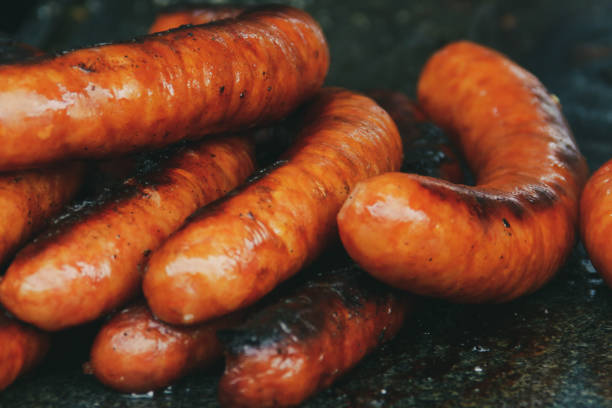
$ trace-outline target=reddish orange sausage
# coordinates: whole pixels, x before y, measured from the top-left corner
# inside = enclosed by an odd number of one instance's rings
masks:
[[[610,250],[610,238],[612,238],[612,223],[610,219],[612,215],[612,159],[594,173],[588,181],[582,193],[580,209],[580,224],[582,239],[586,249],[594,266],[608,284],[612,288],[612,250]]]
[[[506,301],[535,290],[549,280],[562,264],[574,244],[579,195],[587,174],[587,168],[556,101],[535,77],[500,54],[470,42],[458,42],[445,47],[428,61],[418,83],[419,100],[424,112],[438,124],[454,135],[477,179],[477,186],[470,187],[410,174],[394,173],[370,179],[357,186],[338,215],[339,232],[343,243],[350,255],[372,275],[394,286],[420,294],[441,297],[462,302]]]
[[[197,25],[206,24],[215,21],[236,17],[245,11],[245,7],[232,6],[228,5],[208,5],[204,6],[200,5],[194,7],[183,7],[172,10],[166,10],[158,15],[149,30],[150,33],[154,33],[173,29],[185,25]]]
[[[335,215],[357,181],[400,167],[402,153],[401,141],[396,127],[387,113],[367,97],[340,89],[327,89],[319,94],[308,108],[298,140],[282,157],[279,166],[227,200],[198,214],[152,255],[142,284],[145,296],[155,315],[169,323],[190,324],[220,316],[253,303],[315,258],[330,240],[336,237]]]
[[[210,140],[182,150],[175,154],[163,168],[145,180],[129,179],[124,186],[124,191],[94,207],[78,212],[22,250],[10,266],[0,286],[0,300],[10,311],[21,319],[47,330],[57,330],[93,320],[123,304],[139,291],[141,280],[141,266],[150,252],[154,250],[198,208],[222,196],[245,180],[254,169],[252,143],[243,137],[235,136]]]
[[[64,158],[83,157],[98,157],[163,146],[182,139],[250,127],[282,118],[316,93],[323,83],[329,64],[328,48],[320,27],[307,13],[290,7],[270,6],[245,11],[239,18],[223,20],[218,23],[184,28],[142,37],[134,41],[87,48],[19,64],[0,66],[0,170],[27,167]]]
[[[45,333],[29,327],[15,320],[8,317],[0,309],[0,390],[5,389],[9,385],[20,375],[29,370],[43,359],[49,348],[49,336]]]
[[[333,382],[379,345],[393,337],[401,327],[409,305],[407,297],[399,295],[373,280],[355,267],[332,271],[326,271],[302,288],[252,316],[243,325],[221,331],[219,335],[226,348],[226,369],[219,386],[219,398],[223,406],[238,407],[275,407],[296,405]]]
[[[223,349],[216,335],[217,330],[235,324],[240,320],[240,316],[234,314],[195,327],[173,327],[155,319],[145,305],[135,305],[121,311],[102,327],[94,342],[91,353],[91,367],[95,376],[104,384],[122,392],[141,393],[166,387],[194,370],[206,367],[223,357]]]

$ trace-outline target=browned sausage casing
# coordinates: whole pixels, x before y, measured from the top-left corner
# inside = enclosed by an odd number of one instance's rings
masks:
[[[2,390],[12,383],[18,376],[26,372],[43,359],[49,348],[49,338],[48,334],[36,330],[6,316],[0,308],[0,390]]]
[[[94,342],[91,353],[91,367],[95,376],[104,384],[122,392],[141,393],[166,387],[192,371],[208,366],[222,357],[223,349],[216,335],[217,330],[235,324],[240,320],[240,316],[230,315],[198,326],[188,327],[174,327],[155,319],[146,305],[135,305],[121,311],[102,327]]]
[[[579,195],[587,173],[587,168],[556,101],[535,77],[500,54],[481,46],[466,41],[449,45],[435,54],[425,66],[418,84],[419,101],[425,113],[435,122],[455,136],[477,179],[477,186],[470,187],[410,174],[392,173],[367,180],[356,187],[338,215],[338,222],[341,239],[349,254],[372,275],[394,286],[420,294],[441,297],[462,302],[506,301],[535,290],[549,280],[562,264],[574,244]]]
[[[611,288],[612,286],[612,221],[612,167],[612,160],[610,160],[593,174],[584,188],[581,199],[581,216],[580,225],[582,238],[586,249],[594,266]]]
[[[54,228],[19,252],[0,284],[0,300],[10,311],[21,319],[47,330],[57,330],[90,321],[123,304],[139,291],[141,280],[141,267],[150,252],[154,250],[198,208],[222,196],[243,182],[254,169],[252,143],[242,136],[228,136],[203,142],[176,153],[162,169],[145,180],[130,179],[124,184],[125,191],[94,208],[80,213]]]
[[[154,33],[173,29],[185,25],[198,25],[229,18],[234,18],[243,13],[247,8],[227,5],[195,5],[192,7],[179,8],[174,10],[168,10],[159,14],[150,28],[149,32]]]
[[[321,92],[311,104],[304,119],[305,126],[301,131],[297,141],[282,158],[279,166],[227,200],[196,215],[152,255],[143,282],[144,293],[154,314],[168,323],[191,324],[219,316],[253,303],[315,258],[336,233],[335,218],[338,210],[357,181],[391,170],[397,170],[401,164],[402,147],[396,126],[386,112],[367,97],[342,89],[328,89]]]
[[[327,271],[295,292],[252,316],[242,325],[219,332],[226,349],[226,369],[219,386],[219,398],[223,406],[240,407],[272,407],[297,405],[317,391],[328,386],[379,345],[394,336],[402,325],[409,303],[407,299],[374,281],[358,269],[354,267],[341,270]]]
[[[86,48],[51,57],[20,64],[0,66],[0,146],[0,170],[22,168],[63,158],[82,157],[96,157],[167,145],[182,139],[250,127],[281,118],[316,93],[323,83],[329,64],[328,48],[320,27],[307,13],[290,7],[270,6],[245,11],[239,18],[223,20],[218,23],[184,28],[142,37],[135,41]]]

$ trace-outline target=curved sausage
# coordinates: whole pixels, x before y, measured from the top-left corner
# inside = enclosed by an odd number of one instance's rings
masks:
[[[582,193],[580,209],[580,226],[583,243],[596,270],[600,273],[608,285],[612,287],[612,250],[610,250],[610,239],[612,235],[612,222],[610,222],[612,215],[612,159],[594,173],[588,181]]]
[[[461,302],[502,302],[533,291],[548,281],[562,264],[574,244],[579,195],[587,173],[587,168],[556,101],[534,76],[494,51],[469,42],[458,42],[445,47],[428,61],[421,75],[418,86],[419,101],[425,113],[443,128],[454,135],[477,179],[475,188],[411,174],[392,173],[367,180],[356,187],[338,215],[338,225],[342,242],[353,259],[374,276],[392,285],[418,294],[441,297]]]
[[[142,393],[166,387],[194,370],[207,367],[222,357],[223,349],[216,335],[217,330],[235,324],[241,319],[240,315],[233,314],[195,327],[174,327],[155,319],[146,305],[135,305],[122,310],[102,327],[94,342],[91,353],[91,366],[93,373],[102,383],[121,392]]]
[[[39,331],[33,328],[27,326],[7,316],[0,309],[0,390],[4,389],[14,381],[19,376],[29,370],[43,359],[49,349],[50,341],[48,334]]]
[[[372,279],[354,266],[334,271],[326,271],[295,292],[250,317],[245,323],[236,327],[220,331],[219,336],[226,349],[226,368],[219,386],[219,398],[222,405],[234,407],[271,407],[296,405],[318,391],[328,386],[379,345],[393,337],[400,329],[410,303],[407,297],[393,292],[388,288]]]
[[[0,160],[0,170],[28,167],[61,159],[80,157],[99,157],[164,146],[182,139],[235,130],[271,122],[283,117],[316,93],[323,83],[329,64],[328,48],[320,27],[307,13],[290,7],[271,6],[250,9],[235,19],[228,19],[212,24],[182,28],[139,38],[134,41],[86,48],[19,64],[0,66]]]
[[[165,10],[158,15],[149,30],[150,33],[162,32],[185,25],[197,25],[206,24],[211,22],[230,18],[234,18],[243,13],[247,9],[244,7],[233,6],[227,5],[194,5],[191,7],[183,7]]]
[[[168,323],[191,324],[220,316],[253,303],[315,258],[336,233],[335,217],[340,207],[357,181],[400,167],[402,153],[401,141],[396,126],[386,112],[367,97],[341,89],[328,89],[321,92],[308,108],[298,140],[284,155],[275,168],[232,197],[196,215],[151,256],[143,281],[143,291],[154,314]]]
[[[154,250],[198,208],[222,196],[243,182],[254,169],[252,143],[242,136],[225,137],[199,143],[176,153],[162,169],[143,180],[128,179],[123,190],[113,197],[104,197],[98,205],[78,211],[19,252],[0,284],[0,301],[17,317],[46,330],[57,330],[93,320],[123,304],[139,291],[141,280],[141,267],[150,252]]]

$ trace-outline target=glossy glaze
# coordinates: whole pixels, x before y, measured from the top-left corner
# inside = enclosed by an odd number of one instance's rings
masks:
[[[265,407],[292,406],[298,404],[319,390],[328,386],[379,345],[393,337],[401,327],[410,302],[407,298],[372,280],[356,267],[323,272],[303,287],[250,317],[244,324],[220,332],[220,337],[226,348],[226,368],[219,386],[219,398],[222,405],[230,407]]]
[[[45,333],[41,332],[5,315],[0,308],[0,390],[2,390],[12,383],[18,376],[24,373],[40,362],[46,354],[49,348],[49,336]]]
[[[326,89],[319,94],[309,106],[303,120],[304,125],[296,142],[281,158],[281,164],[230,198],[197,214],[152,255],[143,282],[143,289],[149,305],[158,317],[170,323],[191,324],[219,316],[253,303],[315,258],[330,240],[336,237],[335,215],[357,181],[400,167],[402,152],[401,141],[396,127],[387,113],[367,97],[342,89]]]
[[[121,392],[142,393],[166,387],[194,370],[207,367],[222,357],[223,349],[216,335],[217,330],[236,324],[240,321],[242,315],[231,315],[202,325],[190,327],[177,327],[166,324],[154,318],[146,305],[140,304],[126,308],[117,314],[102,327],[93,344],[90,363],[93,373],[102,383]]]
[[[52,228],[20,252],[10,266],[0,285],[0,301],[19,318],[47,330],[57,330],[90,321],[123,304],[139,291],[141,281],[142,265],[149,255],[198,208],[222,196],[243,182],[254,169],[252,143],[242,136],[228,136],[202,142],[179,151],[157,172],[145,179],[127,179],[123,191],[107,198],[93,207],[79,211]]]
[[[167,10],[157,15],[148,32],[153,33],[169,30],[184,25],[200,25],[219,20],[236,17],[240,14],[245,11],[245,7],[232,6],[228,5],[194,5],[191,7],[183,7],[175,9]]]
[[[435,122],[454,135],[477,179],[475,188],[416,175],[393,173],[370,179],[358,185],[339,213],[338,220],[341,238],[349,254],[372,275],[394,286],[420,294],[445,298],[462,302],[506,301],[536,290],[552,277],[565,260],[575,241],[579,194],[587,174],[587,168],[556,101],[535,77],[500,54],[470,42],[458,42],[443,48],[428,61],[418,83],[419,101],[425,113]]]
[[[307,13],[290,7],[271,6],[253,9],[237,18],[211,24],[184,28],[138,38],[133,41],[86,48],[19,64],[0,66],[0,170],[28,167],[61,159],[77,157],[99,157],[158,147],[186,138],[250,127],[282,118],[315,93],[321,87],[329,65],[328,47],[320,27]]]
[[[612,251],[610,250],[612,234],[612,159],[594,173],[588,181],[582,193],[580,209],[580,224],[582,240],[593,265],[602,276],[608,285],[612,287]]]

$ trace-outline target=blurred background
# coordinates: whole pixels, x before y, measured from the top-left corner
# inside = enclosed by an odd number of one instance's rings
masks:
[[[452,305],[427,299],[395,340],[360,364],[357,368],[331,388],[308,402],[308,407],[402,407],[411,406],[612,407],[612,293],[595,272],[579,245],[563,270],[543,290],[505,305],[479,306]],[[564,112],[592,170],[612,156],[612,2],[608,0],[478,0],[417,0],[345,1],[295,0],[277,1],[306,9],[320,22],[330,43],[332,62],[327,84],[357,89],[392,88],[414,96],[419,71],[430,54],[448,42],[467,38],[501,51],[538,76],[550,91],[560,97]],[[3,0],[0,9],[0,31],[3,35],[54,52],[100,42],[123,40],[145,33],[158,10],[180,2],[172,0]],[[122,396],[106,389],[82,373],[80,365],[86,356],[70,362],[57,355],[33,376],[20,381],[0,395],[0,407],[52,406],[57,407],[191,407],[216,406],[215,389],[221,367],[186,379],[167,391],[147,396]],[[237,4],[264,3],[253,1],[232,1]],[[72,344],[78,343],[78,338],[69,333]],[[229,1],[210,1],[217,4]]]

